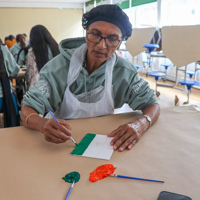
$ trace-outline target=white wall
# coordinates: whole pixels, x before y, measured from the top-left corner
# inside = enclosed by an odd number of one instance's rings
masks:
[[[83,9],[58,9],[36,8],[0,8],[0,37],[4,42],[4,38],[10,34],[15,35],[21,33],[26,33],[29,37],[30,30],[34,25],[41,24],[45,26],[56,40],[59,43],[62,39],[76,37],[83,37],[83,29],[81,23],[82,16],[83,12]]]

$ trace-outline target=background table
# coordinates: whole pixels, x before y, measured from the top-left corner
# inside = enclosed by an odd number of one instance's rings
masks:
[[[156,200],[160,191],[169,191],[190,196],[194,200],[198,200],[200,195],[200,169],[200,128],[199,124],[200,114],[193,106],[186,107],[174,107],[161,110],[161,115],[157,123],[148,130],[132,150],[121,152],[115,151],[112,156],[110,161],[69,155],[74,148],[74,145],[71,140],[61,145],[52,144],[45,141],[42,134],[24,127],[10,128],[0,130],[0,158],[1,162],[0,167],[0,199],[5,200],[64,200],[68,190],[71,184],[65,182],[61,179],[68,173],[74,171],[78,171],[81,176],[80,181],[76,183],[70,195],[69,199],[78,200],[109,200],[113,199],[118,200],[122,199],[131,200]],[[140,116],[140,112],[132,112],[134,113],[119,114],[94,118],[85,119],[69,120],[68,122],[72,127],[74,139],[79,142],[86,133],[107,134],[122,124]],[[89,173],[101,164],[112,164],[117,168],[115,174],[162,180],[166,183],[158,183],[108,177],[100,181],[93,183],[89,182]]]

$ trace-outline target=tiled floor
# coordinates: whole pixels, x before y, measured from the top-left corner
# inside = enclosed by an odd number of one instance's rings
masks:
[[[175,95],[177,96],[179,100],[176,106],[180,106],[184,104],[187,100],[187,95],[185,91],[183,91],[173,88],[162,87],[158,87],[157,89],[160,93],[160,96],[156,98],[161,108],[175,106]],[[198,89],[192,88],[190,95],[190,104],[196,104],[200,106],[200,90]],[[145,79],[149,84],[152,89],[155,89],[155,78],[150,76],[147,77],[145,74],[139,73],[140,77]],[[126,112],[130,112],[131,110],[128,105],[124,105],[122,108],[118,109],[115,110],[115,113]],[[175,83],[168,81],[164,82],[162,79],[157,82],[164,84],[168,84],[172,85]],[[178,87],[183,89],[184,87],[185,86],[179,85],[178,86]]]
[[[164,107],[176,106],[174,101],[175,99],[175,95],[178,97],[179,101],[177,104],[178,106],[185,104],[183,103],[187,101],[187,96],[186,92],[175,88],[162,87],[158,87],[157,89],[160,93],[160,95],[161,96],[157,97],[158,104],[159,103],[161,108]],[[192,104],[200,103],[200,90],[198,89],[192,88],[191,91],[190,95],[190,99],[189,103]],[[150,76],[146,77],[146,75],[142,74],[140,74],[140,77],[144,78],[145,80],[149,82],[150,87],[153,89],[155,89],[155,78]],[[165,83],[161,78],[158,82],[162,84],[168,84],[173,85],[174,83],[175,82],[166,81]],[[184,89],[184,86],[182,85],[178,85],[179,88]]]

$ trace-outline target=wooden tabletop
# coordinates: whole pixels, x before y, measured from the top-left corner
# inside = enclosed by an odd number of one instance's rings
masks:
[[[156,200],[161,191],[168,191],[186,195],[195,200],[199,199],[200,171],[200,128],[199,124],[200,114],[193,106],[181,107],[172,107],[161,110],[161,115],[157,123],[150,128],[142,137],[132,150],[127,150],[123,152],[114,151],[110,161],[76,156],[70,154],[74,148],[74,143],[70,140],[63,144],[54,144],[46,142],[41,133],[22,127],[0,129],[0,158],[1,162],[0,167],[0,199],[5,200],[64,200],[71,184],[65,182],[62,178],[68,173],[74,171],[78,171],[81,176],[79,182],[75,184],[69,198],[75,200],[119,200],[123,199],[130,200]],[[141,116],[139,112],[120,114],[84,119],[68,120],[73,132],[73,137],[78,143],[84,137],[86,133],[92,133],[105,135],[124,123],[131,121]],[[94,183],[89,181],[89,175],[94,169],[103,164],[113,164],[116,168],[115,173],[122,175],[161,180],[165,181],[165,183],[160,183],[109,177]]]

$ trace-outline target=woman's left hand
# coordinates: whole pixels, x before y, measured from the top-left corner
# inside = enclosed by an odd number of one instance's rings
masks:
[[[108,134],[108,137],[114,137],[111,141],[111,143],[109,144],[113,145],[114,150],[124,151],[126,149],[130,150],[139,140],[144,132],[152,125],[156,122],[160,114],[160,108],[158,104],[152,104],[146,108],[143,112],[143,116],[142,116],[138,119],[132,122],[130,122],[120,126],[115,130]],[[149,116],[151,119],[151,123],[149,122],[145,116],[145,115]]]
[[[137,121],[126,123],[128,124],[121,125],[115,130],[108,134],[108,137],[114,137],[111,142],[110,144],[113,145],[114,150],[124,151],[126,149],[130,150],[139,140],[144,132],[145,132],[146,128],[145,129],[141,128],[143,127],[139,120],[135,120]]]

